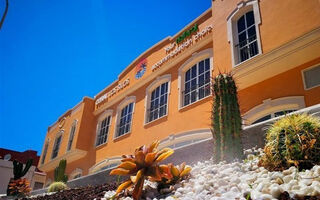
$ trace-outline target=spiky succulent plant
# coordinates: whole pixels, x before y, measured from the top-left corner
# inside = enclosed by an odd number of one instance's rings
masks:
[[[171,163],[167,165],[160,165],[160,168],[162,179],[160,182],[158,181],[160,188],[162,188],[166,187],[170,185],[173,185],[180,181],[183,178],[189,174],[191,170],[191,167],[189,166],[184,162],[179,166],[175,166],[172,164]]]
[[[115,169],[110,172],[110,175],[129,175],[130,179],[121,184],[116,190],[116,194],[118,194],[125,189],[133,187],[133,191],[132,195],[133,199],[137,200],[141,198],[144,182],[146,178],[152,181],[161,181],[164,176],[164,168],[160,167],[159,163],[167,158],[175,152],[169,148],[165,148],[159,151],[158,152],[157,148],[159,144],[159,141],[155,141],[148,147],[144,145],[136,149],[134,155],[123,156],[122,163]]]
[[[20,178],[20,179],[13,180],[15,179],[10,180],[8,187],[9,190],[8,195],[11,196],[23,197],[27,196],[30,192],[31,191],[30,182],[25,178]]]
[[[278,120],[267,130],[266,143],[264,150],[264,154],[259,161],[259,165],[264,167],[271,171],[278,170],[283,170],[288,168],[293,165],[299,168],[299,170],[308,169],[320,164],[320,120],[318,117],[305,114],[292,114],[284,117]]]

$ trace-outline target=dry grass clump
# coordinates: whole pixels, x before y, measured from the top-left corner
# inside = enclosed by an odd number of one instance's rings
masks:
[[[264,154],[259,161],[259,165],[264,167],[271,171],[288,169],[291,166],[296,166],[300,170],[313,168],[311,167],[320,163],[320,119],[317,117],[305,114],[292,114],[284,117],[275,122],[269,129],[267,132],[266,143],[264,150]]]

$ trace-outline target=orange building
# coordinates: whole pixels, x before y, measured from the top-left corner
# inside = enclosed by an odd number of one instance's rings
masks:
[[[213,137],[210,131],[210,115],[212,96],[210,90],[210,77],[220,72],[232,72],[238,84],[240,106],[245,124],[250,125],[292,111],[320,103],[320,4],[318,0],[259,0],[242,1],[238,0],[214,0],[210,8],[175,35],[167,37],[147,50],[137,58],[119,75],[117,80],[92,98],[86,97],[77,105],[61,116],[48,130],[38,168],[47,173],[47,185],[53,180],[53,171],[61,159],[67,159],[68,164],[66,172],[70,179],[94,173],[103,169],[111,168],[118,164],[122,154],[129,154],[138,146],[157,140],[161,141],[161,147],[169,146],[175,148]]]

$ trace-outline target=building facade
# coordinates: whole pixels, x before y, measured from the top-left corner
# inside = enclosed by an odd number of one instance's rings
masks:
[[[77,105],[65,113],[48,129],[39,164],[39,168],[47,173],[47,185],[53,180],[53,171],[61,159],[67,159],[67,173],[71,179],[116,166],[120,162],[120,155],[132,153],[136,147],[157,140],[161,141],[161,147],[169,146],[175,148],[211,138],[210,125],[210,115],[212,99],[210,88],[211,77],[221,72],[232,72],[238,85],[239,102],[245,125],[251,125],[293,111],[320,103],[320,2],[316,0],[285,0],[281,1],[271,0],[232,0],[226,1],[214,0],[210,8],[175,35],[167,37],[147,50],[137,58],[119,75],[117,80],[92,98],[86,97]]]

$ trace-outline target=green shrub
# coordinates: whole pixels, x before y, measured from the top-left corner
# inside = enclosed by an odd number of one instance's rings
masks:
[[[291,166],[296,166],[300,170],[312,168],[315,165],[320,164],[320,119],[311,115],[303,114],[292,114],[294,115],[289,115],[282,118],[277,121],[267,130],[266,143],[264,150],[264,154],[259,161],[259,165],[264,167],[271,171],[278,170],[283,170],[288,168]]]
[[[68,188],[66,184],[63,182],[54,182],[49,186],[48,191],[49,192],[56,192],[67,189]]]

